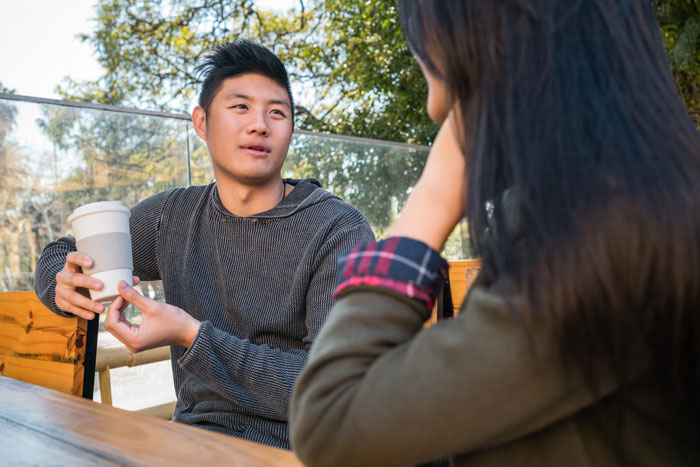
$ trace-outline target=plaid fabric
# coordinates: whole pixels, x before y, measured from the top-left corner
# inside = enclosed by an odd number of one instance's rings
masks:
[[[431,310],[447,275],[448,263],[434,250],[422,242],[407,237],[391,237],[381,241],[360,243],[338,259],[338,285],[333,296],[338,297],[355,286],[373,286],[388,289],[417,300]]]

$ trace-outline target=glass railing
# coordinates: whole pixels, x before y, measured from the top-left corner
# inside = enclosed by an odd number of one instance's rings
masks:
[[[0,208],[5,214],[0,225],[0,291],[32,290],[35,266],[42,249],[49,242],[70,233],[67,218],[76,206],[89,202],[119,198],[129,207],[148,196],[172,187],[206,184],[214,179],[206,146],[194,133],[188,116],[150,112],[0,94]],[[428,147],[298,131],[293,138],[282,176],[295,178],[314,177],[332,192],[354,205],[364,213],[379,238],[385,236],[422,171],[428,151]],[[126,409],[140,409],[175,400],[172,385],[162,383],[173,379],[169,361],[133,368],[121,368],[111,371],[111,395],[114,405]],[[466,225],[460,225],[448,241],[444,254],[450,259],[468,258]],[[141,292],[154,299],[163,301],[162,284],[158,281],[140,283]],[[111,334],[101,332],[97,342],[100,347],[120,344]],[[140,322],[140,312],[130,306],[125,312],[131,321]],[[100,401],[100,390],[96,384],[95,398]]]
[[[0,208],[4,213],[0,227],[0,291],[31,290],[36,262],[44,244],[69,233],[67,218],[76,206],[92,201],[120,199],[129,207],[148,196],[169,188],[209,183],[214,179],[206,146],[194,133],[188,116],[0,94]],[[354,205],[364,213],[379,238],[385,236],[422,171],[429,147],[297,131],[293,139],[282,176],[296,178],[315,177],[330,191]],[[444,254],[450,259],[469,258],[465,225],[458,227],[448,241]],[[159,296],[158,287],[154,284],[149,296]]]

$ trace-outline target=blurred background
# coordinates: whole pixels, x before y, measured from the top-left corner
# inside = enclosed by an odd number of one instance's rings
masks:
[[[242,38],[256,40],[275,52],[289,68],[296,107],[297,129],[283,173],[287,177],[311,177],[364,212],[378,236],[384,236],[419,176],[438,126],[430,121],[425,110],[427,87],[402,35],[395,1],[323,0],[0,0],[0,211],[0,291],[31,290],[36,261],[44,244],[69,233],[66,219],[75,207],[95,200],[120,199],[129,207],[148,196],[172,187],[205,184],[213,180],[207,149],[190,128],[189,115],[196,102],[198,87],[194,69],[200,57],[221,42]],[[690,115],[700,127],[700,0],[659,0],[654,3],[672,71]],[[134,410],[174,399],[168,361],[130,369],[112,370],[113,404]],[[461,223],[450,238],[443,254],[450,259],[471,259],[467,223]],[[162,300],[161,283],[143,283],[142,291],[153,298]],[[109,334],[100,334],[100,346],[119,345]],[[139,313],[131,308],[129,315],[138,322]]]

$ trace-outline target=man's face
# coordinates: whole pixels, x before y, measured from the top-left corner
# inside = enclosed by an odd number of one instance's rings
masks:
[[[193,113],[193,122],[198,135],[207,142],[217,180],[220,184],[226,179],[249,185],[258,185],[279,177],[286,156],[293,132],[293,123],[289,97],[286,89],[268,77],[257,74],[244,74],[224,80],[211,102],[208,117],[200,106]]]

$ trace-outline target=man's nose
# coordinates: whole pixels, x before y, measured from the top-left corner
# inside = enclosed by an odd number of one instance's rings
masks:
[[[269,127],[266,120],[264,113],[255,113],[248,127],[248,133],[254,133],[265,136],[269,134]]]

